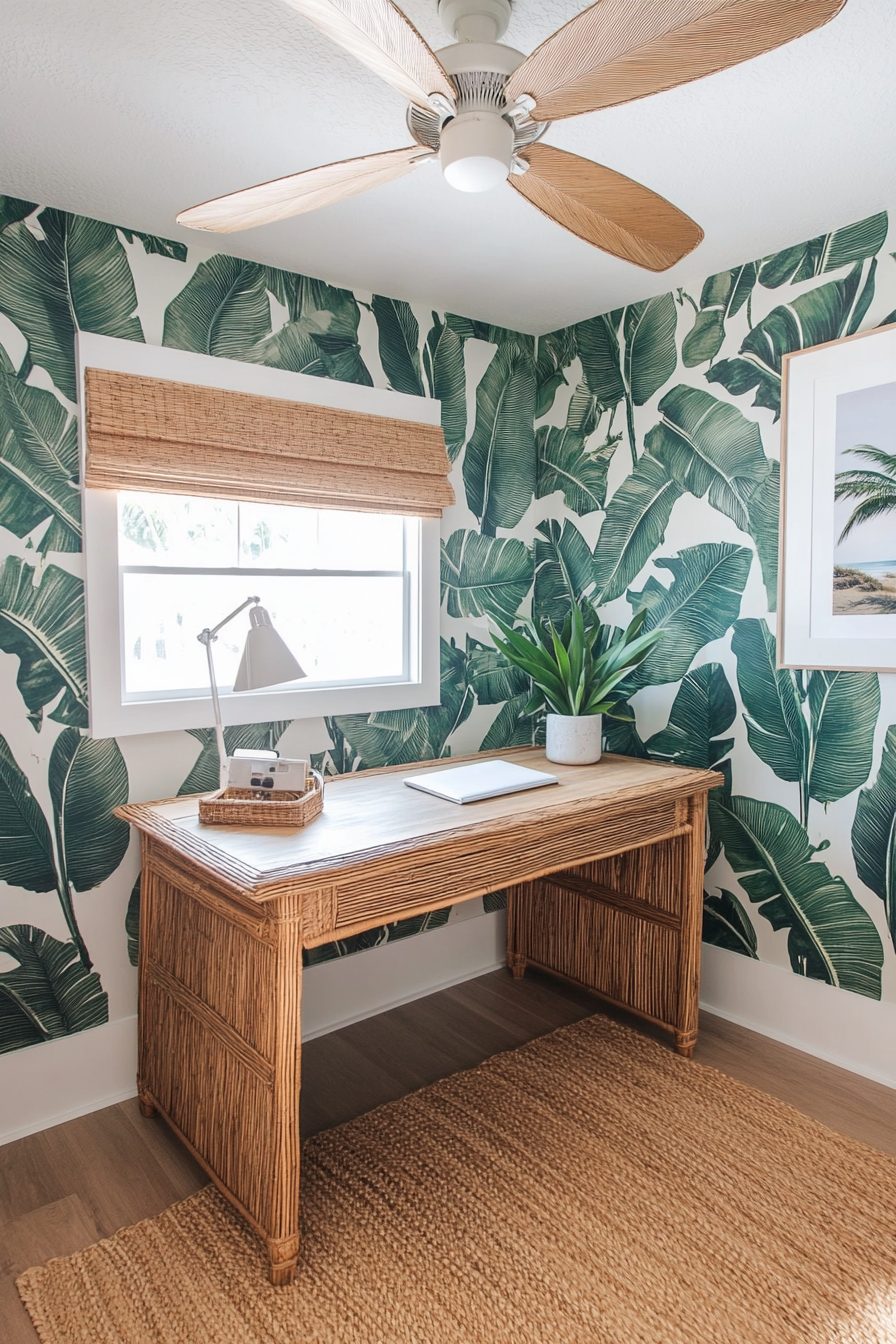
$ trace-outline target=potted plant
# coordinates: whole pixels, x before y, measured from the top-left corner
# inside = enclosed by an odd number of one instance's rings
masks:
[[[547,732],[546,753],[549,760],[564,764],[589,764],[601,759],[602,715],[612,713],[619,699],[611,694],[624,677],[642,662],[663,632],[640,633],[647,615],[646,609],[638,613],[623,632],[601,623],[591,604],[585,599],[573,605],[559,633],[550,620],[521,619],[521,628],[511,628],[496,620],[503,638],[493,637],[494,643],[512,665],[526,672],[536,687],[525,711],[532,714],[543,707],[547,709]]]

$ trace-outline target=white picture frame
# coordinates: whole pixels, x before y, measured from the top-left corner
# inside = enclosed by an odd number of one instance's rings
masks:
[[[840,538],[863,497],[835,499],[836,480],[847,481],[846,471],[877,468],[859,450],[869,445],[896,455],[896,323],[784,356],[782,371],[781,507],[777,662],[779,668],[896,671],[896,512],[853,524],[846,540]],[[884,555],[890,532],[893,539],[890,555]]]

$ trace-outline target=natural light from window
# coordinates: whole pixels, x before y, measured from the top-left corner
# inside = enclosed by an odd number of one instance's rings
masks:
[[[209,695],[206,653],[196,636],[250,596],[258,595],[278,631],[308,675],[303,688],[403,681],[409,678],[411,586],[419,552],[419,520],[390,515],[235,502],[166,494],[118,493],[118,545],[121,616],[122,697],[128,701]],[[238,620],[222,631],[214,645],[215,669],[222,691],[232,687],[247,630]]]

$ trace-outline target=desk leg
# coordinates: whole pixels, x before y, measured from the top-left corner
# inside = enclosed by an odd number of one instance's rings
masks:
[[[703,793],[688,799],[688,819],[691,829],[685,860],[680,935],[678,949],[678,1003],[676,1016],[675,1049],[684,1058],[692,1058],[698,1035],[699,1002],[702,932],[707,795]]]
[[[299,1249],[299,1098],[301,1079],[302,914],[300,897],[285,896],[274,902],[273,923],[277,933],[277,951],[272,1007],[275,1032],[271,1148],[271,1217],[267,1242],[270,1264],[270,1282],[278,1287],[293,1282]]]
[[[506,962],[513,979],[522,979],[528,966],[527,948],[525,942],[525,919],[521,928],[518,917],[521,906],[533,897],[536,884],[531,882],[507,889]]]
[[[299,1246],[299,1095],[301,1052],[302,927],[301,896],[286,894],[260,906],[236,901],[190,874],[180,872],[153,851],[144,854],[140,958],[140,1049],[138,1092],[144,1116],[159,1111],[225,1195],[266,1242],[272,1283],[280,1285],[293,1281]]]

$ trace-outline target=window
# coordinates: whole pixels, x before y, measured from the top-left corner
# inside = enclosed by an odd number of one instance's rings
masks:
[[[224,724],[406,709],[439,703],[439,516],[454,501],[438,403],[428,398],[82,332],[77,337],[86,583],[90,732],[105,737],[213,725],[205,650],[195,636],[256,596],[308,676],[289,685],[238,694],[231,690],[249,621],[248,613],[222,629],[213,647]]]
[[[436,520],[152,493],[88,491],[88,629],[92,731],[99,737],[212,723],[206,653],[196,636],[251,596],[257,596],[307,675],[304,681],[240,696],[231,692],[248,626],[248,613],[223,629],[212,647],[225,722],[233,723],[404,707],[438,702],[437,648],[421,620],[421,588],[426,570],[435,570],[435,556],[423,565],[423,552],[439,542]],[[425,633],[435,658],[426,659]]]

